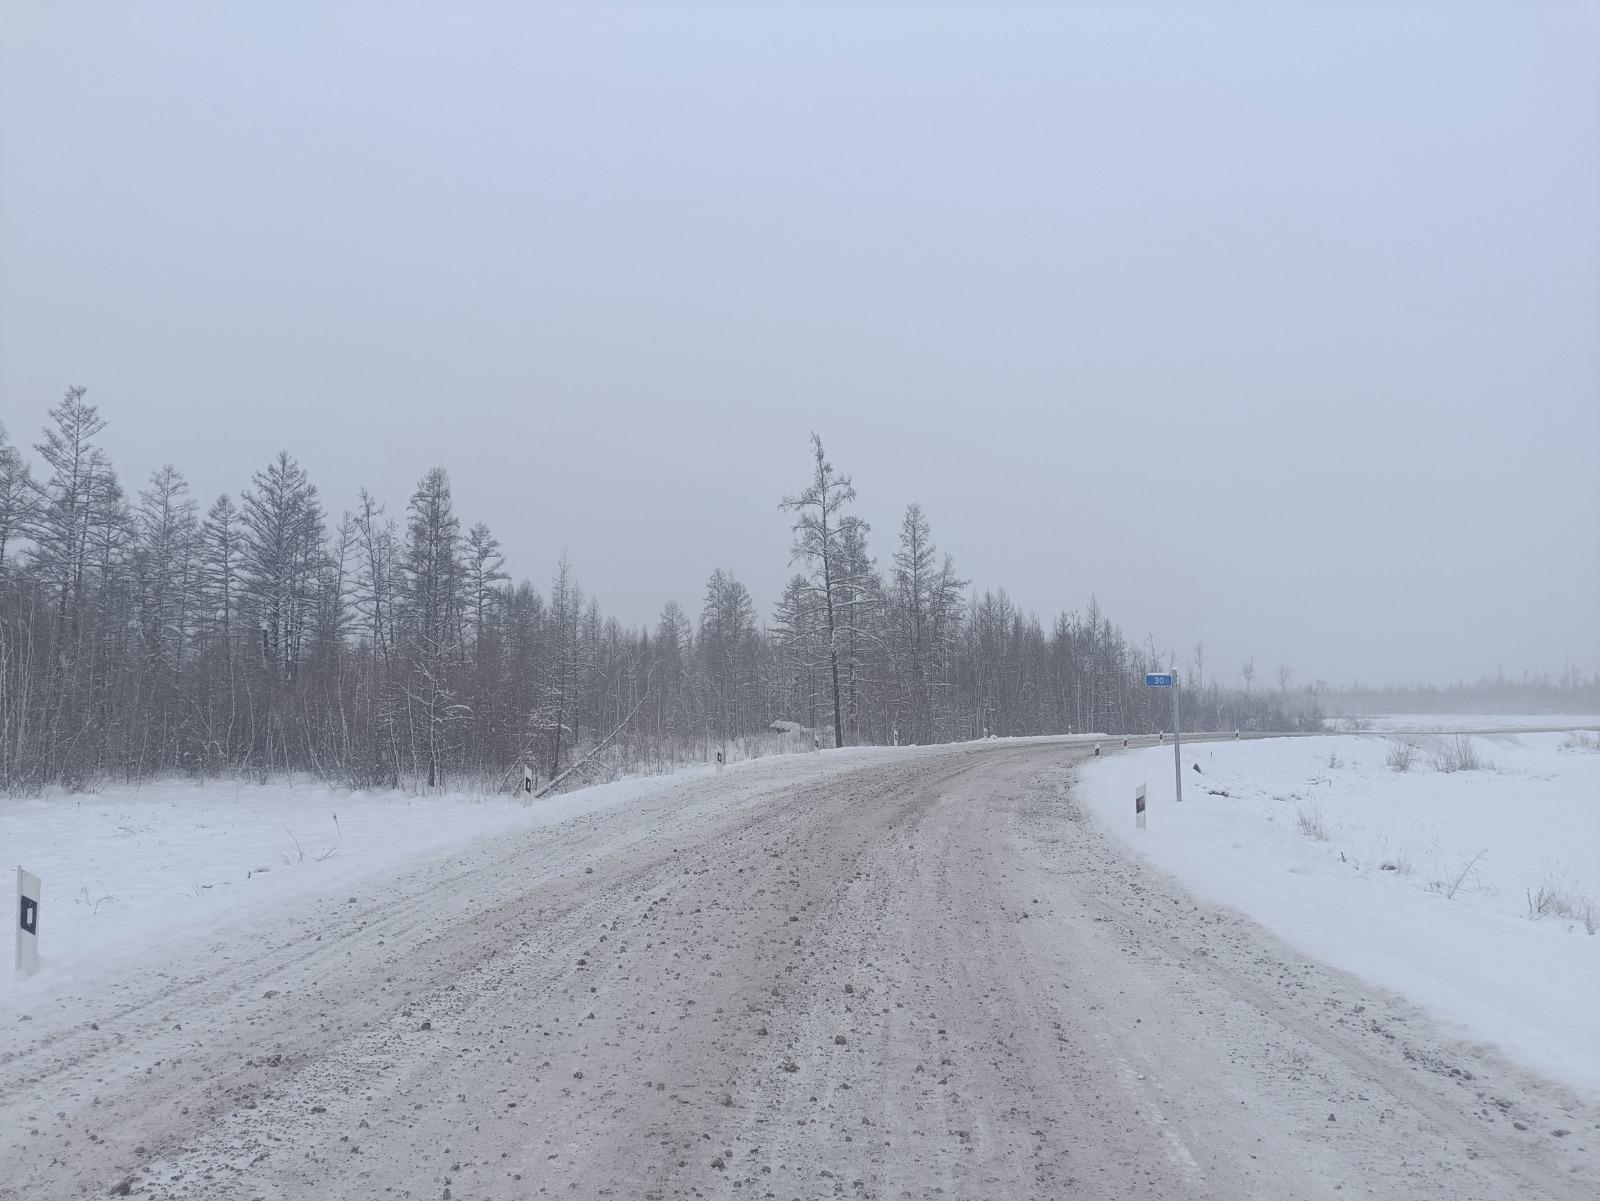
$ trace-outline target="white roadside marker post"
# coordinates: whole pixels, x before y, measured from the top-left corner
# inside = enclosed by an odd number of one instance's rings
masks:
[[[18,972],[31,975],[38,967],[37,933],[39,901],[41,890],[41,880],[19,866],[17,870],[18,894],[18,925],[16,937],[15,967]]]
[[[1136,791],[1135,803],[1136,813],[1136,822],[1137,828],[1142,830],[1146,828],[1146,785],[1141,782]]]

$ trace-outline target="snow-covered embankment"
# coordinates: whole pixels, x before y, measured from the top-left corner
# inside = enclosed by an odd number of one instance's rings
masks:
[[[1600,1039],[1594,1001],[1600,994],[1600,896],[1600,742],[1594,734],[1523,734],[1470,738],[1383,735],[1195,744],[1184,748],[1184,802],[1175,806],[1171,746],[1102,758],[1082,769],[1080,798],[1127,841],[1200,894],[1239,909],[1303,950],[1379,985],[1402,992],[1474,1040],[1485,1041],[1557,1079],[1600,1093]],[[1134,828],[1133,790],[1149,783],[1148,829]],[[1463,753],[1480,759],[1478,767],[1460,771]]]

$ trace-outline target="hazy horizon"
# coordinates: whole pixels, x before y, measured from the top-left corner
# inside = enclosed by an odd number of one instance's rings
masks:
[[[1600,24],[1589,4],[1480,5],[959,8],[65,7],[0,9],[0,422],[27,449],[67,385],[83,384],[110,424],[102,439],[130,495],[164,462],[178,466],[202,507],[286,449],[303,462],[335,515],[366,485],[397,517],[427,467],[448,467],[460,516],[492,526],[514,575],[545,589],[564,549],[585,589],[628,626],[651,623],[669,598],[695,613],[710,570],[726,567],[749,587],[764,621],[790,569],[781,495],[805,484],[810,430],[856,483],[878,561],[887,566],[905,504],[919,501],[962,575],[1042,617],[1098,601],[1131,639],[1177,650],[1180,671],[1203,639],[1210,675],[1232,680],[1252,654],[1261,680],[1403,682],[1600,667]]]

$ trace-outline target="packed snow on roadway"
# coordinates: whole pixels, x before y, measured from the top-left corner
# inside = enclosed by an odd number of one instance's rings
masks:
[[[285,930],[316,921],[320,906],[343,903],[411,867],[449,854],[476,840],[561,823],[635,800],[669,783],[654,773],[533,800],[506,793],[356,791],[305,781],[161,781],[139,785],[109,785],[90,793],[0,799],[0,853],[7,868],[21,865],[44,883],[38,921],[40,971],[28,979],[0,970],[0,1022],[23,1006],[90,994],[97,980],[159,967],[184,943],[215,942],[232,922],[279,922]],[[726,773],[788,773],[796,779],[889,755],[917,755],[919,748],[867,748],[763,757],[728,763]],[[713,763],[677,767],[673,777],[680,781],[717,772]],[[10,934],[0,952],[10,961]]]
[[[1595,1005],[1600,985],[1600,736],[1583,733],[1502,733],[1477,737],[1395,734],[1186,744],[1182,805],[1177,804],[1171,745],[1097,759],[1079,773],[1079,798],[1131,845],[1205,898],[1235,907],[1305,952],[1411,998],[1473,1040],[1489,1042],[1552,1077],[1600,1093],[1600,1038],[1596,1038]],[[1136,828],[1134,795],[1141,782],[1148,785],[1147,827]]]

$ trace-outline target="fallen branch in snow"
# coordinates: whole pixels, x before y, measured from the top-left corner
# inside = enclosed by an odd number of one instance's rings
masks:
[[[1463,882],[1487,852],[1489,848],[1485,847],[1469,859],[1465,861],[1461,871],[1452,883],[1447,886],[1442,885],[1442,882],[1435,882],[1436,891],[1440,891],[1449,899],[1453,899]]]
[[[81,896],[74,899],[79,903],[89,906],[94,914],[98,914],[101,905],[115,902],[115,898],[101,885],[102,896],[96,900],[92,895],[86,883],[80,887]]]
[[[576,762],[565,771],[557,775],[535,794],[535,798],[544,798],[574,773],[584,767],[595,758],[624,730],[643,704],[653,694],[647,676],[647,687],[633,708],[616,728],[596,745],[584,758]]]

